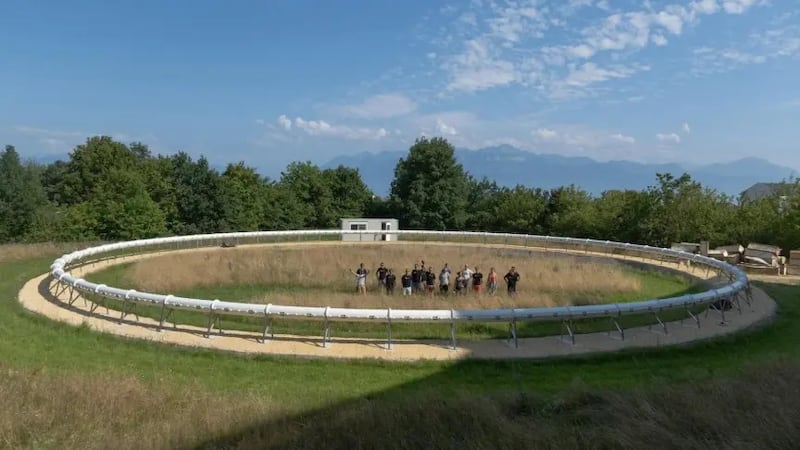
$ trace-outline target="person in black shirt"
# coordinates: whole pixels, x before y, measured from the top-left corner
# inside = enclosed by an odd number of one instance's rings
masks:
[[[435,285],[435,281],[436,277],[433,271],[433,267],[429,267],[425,273],[425,280],[426,284],[427,292],[429,296],[433,296],[434,292]]]
[[[401,283],[403,290],[402,292],[404,296],[412,294],[412,278],[409,274],[408,269],[406,269],[404,274],[401,278]]]
[[[418,265],[416,263],[411,273],[412,289],[412,293],[415,293],[421,290],[422,284],[421,285],[423,271],[418,269]]]
[[[378,269],[376,271],[376,276],[378,281],[379,287],[384,288],[385,286],[385,278],[387,274],[388,271],[383,262],[381,262]]]
[[[393,295],[396,281],[396,277],[393,272],[392,269],[388,269],[385,278],[385,287],[387,295]]]
[[[516,296],[516,286],[521,276],[516,272],[515,267],[512,266],[510,270],[504,277],[504,279],[507,285],[508,296]]]
[[[472,284],[475,294],[480,295],[482,292],[482,281],[483,275],[476,266],[475,271],[472,275]]]

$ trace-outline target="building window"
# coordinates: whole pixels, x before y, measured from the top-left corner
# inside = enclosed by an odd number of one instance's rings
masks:
[[[366,230],[367,226],[367,224],[365,223],[351,223],[350,226],[350,230]]]

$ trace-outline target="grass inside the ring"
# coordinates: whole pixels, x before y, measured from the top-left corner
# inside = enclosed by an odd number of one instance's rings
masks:
[[[351,308],[436,309],[453,309],[555,306],[624,302],[667,297],[702,291],[702,285],[669,273],[631,267],[615,261],[567,256],[545,257],[527,250],[520,254],[498,249],[406,244],[392,247],[362,246],[358,248],[316,247],[299,249],[265,248],[210,249],[188,254],[167,254],[136,262],[117,265],[90,275],[88,279],[110,285],[186,297],[301,306],[330,306]],[[406,267],[401,262],[416,260],[420,254],[431,254],[437,261],[434,271],[438,272],[444,261],[477,261],[470,265],[484,267],[516,265],[524,273],[516,299],[506,296],[500,270],[498,291],[495,296],[469,294],[462,296],[417,295],[403,298],[399,285],[392,296],[380,293],[373,272],[369,276],[368,295],[358,296],[347,268],[357,265],[351,261],[385,261],[387,266]],[[393,323],[392,328],[393,339],[449,339],[450,323]],[[336,322],[332,324],[332,336],[337,337],[385,338],[388,331],[384,323]],[[471,339],[504,338],[509,336],[508,323],[459,323],[456,328],[457,337]],[[273,319],[272,331],[276,334],[321,336],[323,325],[320,321]],[[565,330],[562,322],[519,322],[518,337],[534,337],[560,334]],[[261,331],[265,325],[263,317],[222,316],[221,321],[222,330]],[[167,322],[205,327],[208,322],[208,314],[176,309]],[[617,330],[609,318],[577,320],[572,326],[577,333]],[[654,314],[625,316],[623,326],[630,327],[658,323]],[[142,316],[159,319],[163,313],[161,307],[137,305],[135,312]],[[687,311],[668,311],[661,315],[662,322],[687,318]],[[121,302],[96,298],[98,302],[112,309],[121,309]]]

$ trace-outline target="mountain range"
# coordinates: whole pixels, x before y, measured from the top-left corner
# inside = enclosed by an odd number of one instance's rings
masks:
[[[753,184],[761,182],[778,182],[797,177],[799,171],[758,158],[751,157],[729,162],[690,167],[675,163],[649,164],[621,160],[611,161],[599,161],[589,158],[533,153],[505,145],[474,150],[456,149],[455,155],[466,171],[478,179],[486,177],[503,186],[521,185],[549,189],[573,184],[595,195],[608,190],[643,189],[656,184],[656,173],[669,173],[678,176],[685,172],[704,185],[730,195],[737,196]],[[364,181],[375,194],[384,196],[388,194],[398,160],[407,156],[407,151],[389,151],[378,153],[362,153],[336,157],[324,164],[322,168],[331,168],[341,165],[358,168]]]

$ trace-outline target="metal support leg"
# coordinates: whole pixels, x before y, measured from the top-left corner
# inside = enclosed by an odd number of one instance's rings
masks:
[[[106,314],[107,314],[111,313],[108,307],[107,300],[104,298],[100,298],[92,301],[92,305],[90,307],[90,313],[93,313],[101,306],[104,306],[106,310]],[[102,302],[102,305],[101,304],[100,302]]]
[[[518,342],[517,329],[517,322],[515,317],[509,324],[509,330],[510,340],[513,340],[514,346],[514,348],[519,348]]]
[[[209,312],[207,326],[207,330],[204,336],[204,337],[209,338],[210,338],[210,334],[214,320],[214,315],[213,310]]]
[[[161,332],[165,318],[166,307],[165,306],[165,302],[164,302],[161,309],[160,316],[159,325],[157,329],[158,332]]]
[[[72,306],[75,300],[80,297],[80,293],[71,285],[70,284],[68,303],[69,306]]]
[[[392,350],[392,338],[391,317],[388,317],[387,324],[387,348],[388,350]]]
[[[324,323],[323,344],[323,348],[328,348],[330,340],[330,327],[329,322],[326,317]]]
[[[262,332],[261,343],[266,343],[266,338],[268,333],[270,334],[270,338],[274,338],[274,333],[272,329],[272,318],[269,316],[265,316],[264,325]]]
[[[457,349],[456,344],[456,326],[455,321],[451,321],[450,328],[450,338],[451,350],[455,350]]]
[[[173,325],[173,329],[176,328],[176,322],[174,316],[174,308],[165,308],[162,304],[162,310],[159,323],[158,329],[159,333],[162,330],[164,322],[172,318]]]
[[[569,321],[562,321],[563,328],[561,333],[560,338],[563,341],[564,334],[563,331],[566,330],[567,334],[570,338],[571,345],[575,345],[575,337],[573,329],[572,319],[567,320]]]
[[[691,309],[687,307],[686,310],[687,313],[690,318],[693,319],[698,329],[699,328],[701,327],[699,317],[692,313]],[[682,318],[681,323],[684,322]]]
[[[58,290],[59,286],[57,284],[56,289],[56,295],[55,293],[56,298],[60,298],[69,288],[71,285],[64,283],[60,285],[61,289],[60,291]]]
[[[135,303],[127,300],[123,300],[123,304],[121,310],[120,316],[119,323],[121,323],[127,315],[134,314],[138,322],[140,318],[135,311]]]
[[[752,292],[752,288],[750,283],[749,280],[745,289],[745,296],[746,302],[748,306],[752,311],[752,303],[753,299]]]
[[[668,334],[667,326],[666,325],[661,319],[658,312],[654,312],[654,315],[664,334]],[[652,325],[648,325],[648,329],[652,329]]]
[[[619,316],[610,318],[611,321],[620,335],[620,339],[624,341],[625,339],[625,335],[623,326],[622,317],[620,314]],[[611,331],[609,331],[609,335],[611,335]]]

